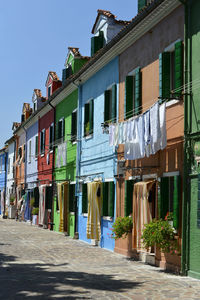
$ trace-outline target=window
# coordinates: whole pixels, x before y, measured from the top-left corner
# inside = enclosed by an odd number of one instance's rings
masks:
[[[160,217],[164,219],[168,212],[174,213],[173,214],[173,224],[174,228],[178,229],[179,225],[179,214],[181,193],[180,184],[180,176],[173,176],[169,177],[161,177],[160,190],[160,201],[159,205]]]
[[[29,142],[29,163],[31,163],[31,139]]]
[[[38,136],[35,136],[35,158],[39,157],[38,156]]]
[[[104,122],[105,124],[111,122],[111,121],[114,122],[116,121],[116,116],[117,106],[116,97],[117,91],[116,84],[114,84],[111,89],[105,91],[104,94]]]
[[[84,111],[84,136],[87,136],[93,133],[93,122],[94,106],[94,101],[93,99],[91,100],[87,103],[85,104]]]
[[[175,97],[181,96],[181,88],[183,84],[183,45],[182,41],[179,41],[168,48],[168,51],[164,52],[159,55],[159,80],[160,98],[165,99],[169,99],[172,93]],[[179,90],[177,92],[176,89],[177,89]],[[174,89],[175,91],[173,92]]]
[[[44,154],[45,152],[45,129],[43,129],[40,133],[40,154]]]
[[[53,150],[54,135],[54,125],[53,122],[49,128],[49,150]]]
[[[10,172],[10,158],[8,158],[8,175]]]
[[[140,69],[139,67],[133,71],[132,74],[127,76],[125,80],[125,95],[124,118],[127,119],[132,117],[141,113],[142,95],[141,91],[142,89],[142,74]]]
[[[99,31],[99,36],[95,36],[91,38],[91,56],[93,56],[99,49],[103,48],[105,42],[104,38],[104,34],[103,31]]]
[[[75,184],[70,184],[69,187],[69,212],[75,212]]]
[[[25,164],[26,154],[26,147],[24,143],[23,150],[23,161]]]
[[[64,118],[63,118],[59,120],[57,124],[57,136],[58,142],[63,142],[65,135],[65,122]]]
[[[73,142],[77,140],[77,110],[76,110],[72,112],[71,121],[71,142]]]
[[[87,189],[87,184],[82,184],[82,213],[87,213],[88,211],[88,204]]]
[[[125,183],[125,194],[124,211],[124,215],[126,216],[130,216],[128,215],[132,214],[133,210],[133,194],[134,180],[126,180]]]
[[[51,86],[49,86],[48,89],[48,99],[51,95]]]
[[[37,109],[37,102],[34,102],[34,113]]]
[[[69,66],[66,67],[68,68],[63,69],[62,72],[62,80],[63,82],[73,74],[72,67],[70,64]]]
[[[114,216],[114,208],[115,190],[115,186],[114,182],[103,182],[103,216],[115,217]]]

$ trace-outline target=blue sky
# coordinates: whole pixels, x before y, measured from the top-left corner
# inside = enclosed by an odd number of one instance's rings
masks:
[[[45,82],[47,77],[48,71],[56,71],[61,79],[61,73],[68,50],[68,46],[79,47],[82,55],[90,55],[90,43],[91,31],[97,15],[97,9],[102,9],[109,10],[116,15],[118,19],[129,20],[133,18],[136,14],[137,8],[137,0],[128,0],[125,2],[117,0],[86,1],[48,0],[8,0],[4,1],[0,1],[0,83],[1,90],[0,97],[0,147],[3,147],[5,141],[12,136],[12,122],[16,121],[20,123],[23,102],[31,102],[32,95],[35,88],[41,89],[45,97]]]

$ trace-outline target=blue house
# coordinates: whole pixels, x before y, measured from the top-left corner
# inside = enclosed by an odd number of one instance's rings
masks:
[[[115,57],[103,65],[99,63],[100,67],[95,71],[91,70],[92,75],[84,81],[84,73],[79,84],[79,106],[78,127],[77,176],[78,216],[78,225],[79,239],[93,244],[98,242],[99,246],[113,251],[115,246],[114,240],[112,237],[112,225],[115,218],[116,198],[116,181],[114,177],[117,167],[117,156],[115,147],[111,147],[109,144],[108,125],[111,120],[115,122],[118,118],[118,96],[119,82],[118,57]],[[91,56],[95,58],[95,53],[113,38],[119,31],[123,27],[122,23],[119,25],[112,14],[104,11],[99,11],[92,32],[94,35],[91,40]],[[92,222],[89,217],[91,212],[88,211],[93,204],[95,196],[90,201],[89,190],[91,182],[100,182],[101,191],[96,193],[101,200],[102,206],[98,215],[101,215],[100,220],[100,235],[93,240],[92,235],[88,234],[88,225]],[[95,67],[95,61],[91,68]],[[116,30],[109,30],[113,28]]]
[[[6,197],[6,190],[7,172],[7,154],[6,147],[5,147],[0,150],[0,213],[2,216],[7,212],[5,211],[6,205],[5,201]]]

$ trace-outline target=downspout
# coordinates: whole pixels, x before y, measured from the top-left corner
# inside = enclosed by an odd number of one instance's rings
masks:
[[[54,106],[49,102],[48,104],[51,106],[54,111],[54,124],[53,139],[55,143],[56,134],[55,136],[56,130],[55,130],[56,128],[56,122],[55,124],[56,116],[56,111],[55,106]],[[52,194],[52,207],[51,220],[50,229],[53,230],[54,222],[54,197]],[[53,154],[52,171],[52,188],[54,192],[54,168],[55,152],[55,148],[53,148]]]
[[[189,98],[187,85],[188,81],[189,72],[188,65],[188,37],[189,23],[188,2],[183,0],[178,0],[183,4],[185,8],[184,13],[185,11],[184,42],[185,45],[184,50],[184,83],[186,87],[184,90],[184,164],[183,187],[183,193],[182,216],[182,245],[181,268],[181,274],[185,276],[187,275],[188,271],[189,255],[188,257],[189,251],[188,247],[189,245],[189,193],[188,184],[190,184],[188,181],[189,168],[188,161],[189,156],[188,151],[189,144],[188,133],[190,130],[190,125],[187,123],[191,121],[188,117],[188,102]]]

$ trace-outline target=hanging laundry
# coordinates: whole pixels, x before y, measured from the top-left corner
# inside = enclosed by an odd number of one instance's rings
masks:
[[[123,138],[122,143],[125,144],[127,137],[127,122],[124,122],[123,125]]]
[[[114,136],[114,146],[117,146],[118,145],[118,141],[119,135],[118,137],[119,131],[119,124],[117,124],[115,125]]]
[[[59,168],[62,166],[65,166],[66,165],[67,153],[67,149],[66,142],[63,143],[58,145],[57,152],[57,154],[56,167]]]
[[[167,145],[166,127],[166,102],[165,102],[161,105],[160,105],[159,109],[160,125],[161,134],[160,143],[160,149],[163,150]]]
[[[90,239],[100,240],[101,234],[101,218],[102,198],[102,194],[99,189],[101,189],[101,182],[93,182],[87,184],[88,192],[88,211],[87,230],[87,238]]]
[[[119,144],[123,144],[123,123],[120,123],[119,126],[119,131],[118,136],[119,134],[118,143]]]
[[[114,142],[114,132],[115,126],[114,125],[110,125],[109,128],[109,145],[112,146],[113,146]]]
[[[148,111],[144,113],[144,140],[145,154],[148,158],[149,157],[151,152],[151,145],[150,140],[151,142],[150,135],[150,112],[148,109]]]
[[[161,136],[160,127],[159,108],[159,106],[158,102],[151,107],[150,112],[150,129],[151,147],[151,154],[155,154],[156,152],[160,150],[160,140]]]

